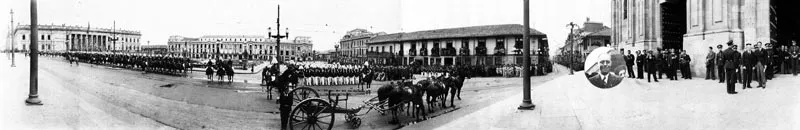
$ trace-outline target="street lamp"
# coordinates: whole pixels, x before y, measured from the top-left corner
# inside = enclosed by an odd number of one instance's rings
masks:
[[[523,6],[523,12],[524,10],[523,17],[524,24],[523,41],[523,54],[523,78],[522,76],[523,84],[523,98],[522,102],[517,109],[526,110],[532,110],[536,107],[532,102],[531,97],[531,93],[530,88],[531,90],[530,75],[530,66],[531,62],[530,55],[530,37],[529,14],[529,0],[524,0]]]
[[[38,46],[38,38],[32,37],[29,45],[31,58],[30,61],[30,78],[29,89],[30,89],[28,97],[24,102],[28,105],[43,105],[41,100],[38,97]],[[37,7],[36,0],[31,0],[30,8],[31,14],[31,31],[30,36],[38,36],[38,30]]]
[[[570,44],[570,51],[575,52],[575,45],[574,36],[574,32],[573,32],[575,27],[581,28],[579,26],[573,22],[570,22],[570,23],[566,25],[570,27],[570,32],[568,36]],[[570,58],[568,67],[570,71],[570,75],[572,75],[574,74],[573,69],[575,65],[574,65],[577,59],[576,58],[574,54],[573,55],[569,57],[568,56],[569,60]]]

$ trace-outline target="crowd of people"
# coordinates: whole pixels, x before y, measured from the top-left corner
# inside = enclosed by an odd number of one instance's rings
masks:
[[[624,54],[624,59],[626,62],[627,73],[629,78],[645,79],[645,72],[646,72],[648,82],[654,81],[659,82],[658,80],[663,78],[665,74],[668,80],[679,80],[678,75],[679,73],[682,79],[692,79],[689,63],[691,62],[690,55],[686,54],[686,50],[668,49],[644,50],[636,50],[636,56],[634,56],[629,49],[626,55],[624,49],[621,49],[621,54]],[[635,65],[635,71],[633,70]]]
[[[704,62],[706,66],[705,80],[719,80],[719,83],[727,83],[727,93],[736,95],[735,84],[742,84],[742,89],[746,89],[753,88],[753,81],[757,82],[756,88],[766,88],[766,82],[774,77],[774,74],[792,74],[796,76],[799,67],[800,59],[800,48],[794,40],[790,46],[782,46],[774,47],[769,43],[765,44],[761,42],[754,43],[746,43],[742,49],[731,41],[724,45],[710,46]],[[689,64],[692,59],[687,55],[685,50],[665,49],[659,49],[655,50],[636,50],[634,56],[629,49],[624,56],[626,63],[629,78],[644,79],[646,77],[648,82],[653,81],[658,82],[665,74],[668,80],[678,80],[679,74],[682,79],[692,79],[692,75]]]

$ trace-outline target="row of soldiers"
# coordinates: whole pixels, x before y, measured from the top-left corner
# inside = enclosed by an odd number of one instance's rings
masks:
[[[360,79],[362,76],[364,66],[356,65],[346,65],[332,64],[321,62],[291,62],[287,62],[294,66],[298,66],[298,73],[300,73],[299,79],[300,77],[303,81],[299,84],[310,86],[317,86],[340,85],[351,85],[358,84]]]
[[[172,74],[186,73],[191,65],[191,60],[188,58],[166,55],[159,55],[124,53],[93,52],[74,52],[66,52],[59,54],[72,63],[85,62],[85,63],[110,65],[132,69],[138,69],[149,72],[154,72]]]
[[[660,48],[654,51],[652,50],[636,51],[636,56],[633,55],[629,49],[624,57],[629,78],[633,78],[644,79],[644,72],[647,72],[647,79],[649,83],[652,79],[658,83],[658,79],[662,79],[665,74],[669,80],[678,80],[678,71],[680,71],[681,78],[686,79],[692,79],[689,63],[691,62],[691,58],[687,55],[685,50],[667,49],[660,49]],[[620,52],[624,52],[623,48]],[[634,72],[634,64],[636,67]]]

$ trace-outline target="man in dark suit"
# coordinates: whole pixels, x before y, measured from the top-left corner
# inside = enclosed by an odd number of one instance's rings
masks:
[[[790,72],[794,75],[792,76],[797,76],[798,67],[800,60],[800,46],[797,45],[796,41],[792,40],[792,45],[789,49],[790,56],[789,60],[790,66],[789,65]]]
[[[613,87],[617,85],[621,82],[623,78],[613,73],[611,73],[612,68],[611,64],[612,66],[611,56],[607,54],[601,54],[598,59],[599,59],[599,62],[598,62],[600,73],[596,75],[589,78],[590,83],[591,83],[597,87],[602,88],[609,88]]]
[[[752,80],[752,73],[753,75],[755,65],[757,61],[756,56],[754,53],[750,43],[749,43],[745,45],[745,50],[742,55],[742,66],[744,71],[742,76],[743,80],[743,89],[750,88],[752,88],[750,84],[751,84]]]
[[[658,83],[657,72],[657,66],[656,62],[658,58],[655,56],[653,51],[646,51],[645,65],[644,69],[645,68],[648,74],[647,75],[648,82],[650,82],[650,78],[652,77],[656,83],[657,81]]]
[[[691,71],[690,66],[691,59],[689,55],[687,54],[685,50],[681,50],[681,54],[679,58],[680,58],[681,64],[681,73],[684,79],[692,79]]]
[[[715,69],[715,62],[716,54],[713,50],[713,47],[709,46],[709,51],[706,58],[706,80],[710,79],[712,80],[716,80]]]
[[[628,55],[625,56],[626,65],[629,78],[636,78],[636,77],[633,70],[633,66],[635,61],[635,57],[634,56],[631,52],[632,51],[628,50]]]
[[[637,50],[636,52],[637,56],[636,59],[637,73],[638,79],[643,79],[644,75],[643,74],[645,68],[644,67],[644,61],[646,60],[646,56],[643,54],[642,54],[640,50]]]
[[[765,72],[765,77],[767,80],[771,80],[773,76],[774,66],[774,62],[773,57],[774,59],[775,54],[774,50],[772,48],[772,44],[770,43],[766,43],[765,45],[765,49],[763,50],[764,54],[765,55],[761,58],[764,58],[764,65],[766,69]]]
[[[723,54],[724,50],[722,45],[717,45],[718,52],[716,53],[717,73],[719,77],[720,81],[719,83],[723,83],[727,80],[725,80],[726,76],[725,69],[724,64],[725,66],[724,56]]]
[[[740,59],[740,57],[735,50],[737,49],[733,46],[733,45],[732,41],[730,41],[726,44],[730,47],[724,51],[723,55],[724,65],[726,76],[726,77],[730,77],[726,79],[727,85],[727,93],[732,94],[736,94],[739,92],[735,92],[735,88],[736,79],[731,77],[734,77],[738,67],[738,63]]]
[[[758,44],[754,45],[754,49],[753,54],[755,55],[756,61],[753,74],[755,79],[755,80],[760,84],[756,87],[765,88],[765,83],[766,79],[765,74],[765,67],[766,59],[764,50],[760,48],[761,42],[758,42]]]

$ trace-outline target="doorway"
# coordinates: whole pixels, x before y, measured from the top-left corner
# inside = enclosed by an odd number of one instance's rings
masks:
[[[794,7],[792,6],[795,1],[779,0],[770,0],[770,27],[771,39],[770,43],[773,43],[773,46],[791,46],[791,41],[796,40],[800,43],[800,18],[796,16],[800,12],[800,8]]]
[[[686,0],[668,0],[661,4],[661,26],[662,48],[667,49],[683,49],[683,35],[687,32],[686,27]]]

